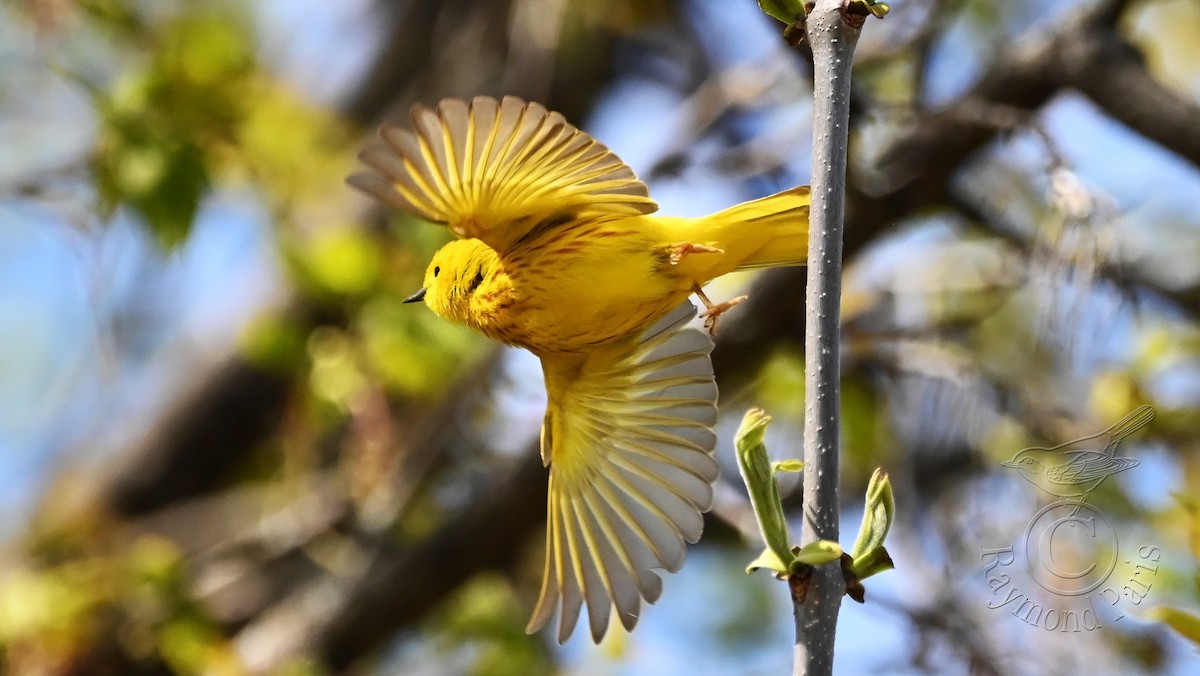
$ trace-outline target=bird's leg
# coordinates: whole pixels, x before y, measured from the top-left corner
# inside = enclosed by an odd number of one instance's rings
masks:
[[[670,265],[678,265],[685,255],[698,253],[724,253],[724,250],[695,243],[689,242],[681,242],[666,247],[669,258]]]
[[[692,290],[700,299],[707,309],[700,316],[706,319],[704,325],[711,335],[715,335],[717,322],[720,315],[744,301],[747,300],[748,296],[742,295],[721,303],[713,303],[704,293],[699,284],[694,284]]]
[[[1073,502],[1075,506],[1068,517],[1071,521],[1072,526],[1074,525],[1074,521],[1077,517],[1085,502],[1088,496],[1085,494],[1081,494],[1077,496],[1071,496],[1067,498],[1068,502]]]
[[[706,296],[698,283],[694,283],[692,289],[707,308],[701,316],[705,318],[704,326],[708,329],[710,335],[715,335],[717,322],[719,316],[736,305],[746,300],[748,296],[743,295],[722,303],[714,303]],[[725,250],[692,242],[681,242],[670,245],[665,248],[670,265],[679,265],[685,256],[693,254],[713,253],[722,254]]]

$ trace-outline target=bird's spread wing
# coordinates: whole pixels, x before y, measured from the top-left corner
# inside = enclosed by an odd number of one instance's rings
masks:
[[[705,332],[684,326],[697,312],[686,302],[635,339],[572,362],[543,359],[550,402],[542,438],[543,459],[550,467],[546,564],[540,599],[527,630],[532,633],[547,623],[557,605],[561,607],[558,638],[561,643],[572,633],[583,603],[587,605],[591,634],[598,643],[606,631],[612,606],[627,630],[636,625],[642,599],[654,603],[661,591],[661,579],[652,569],[678,570],[684,560],[685,544],[698,541],[702,530],[702,513],[710,509],[718,467],[714,457],[717,390],[709,357],[713,343]]]
[[[1110,457],[1104,453],[1096,451],[1079,451],[1070,453],[1071,460],[1047,471],[1047,478],[1056,484],[1071,485],[1083,484],[1096,479],[1100,479],[1136,466],[1139,461],[1133,458],[1123,457]]]
[[[460,238],[477,238],[503,253],[530,231],[589,216],[648,214],[657,209],[645,186],[623,162],[605,146],[567,122],[561,114],[511,96],[500,101],[479,96],[468,103],[454,98],[441,101],[434,110],[417,104],[412,110],[412,129],[391,125],[382,126],[377,140],[367,145],[358,156],[373,172],[355,174],[347,180],[353,186],[411,215],[446,225]]]

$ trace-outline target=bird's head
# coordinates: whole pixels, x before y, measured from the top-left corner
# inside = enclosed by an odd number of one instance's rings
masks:
[[[1036,476],[1043,473],[1044,469],[1044,464],[1035,456],[1037,451],[1042,449],[1025,449],[1016,455],[1012,460],[1002,463],[1003,466],[1016,469],[1023,474]]]
[[[498,257],[493,249],[477,239],[460,239],[448,243],[435,254],[425,273],[423,287],[403,302],[415,302],[423,300],[434,313],[448,320],[470,325],[476,325],[471,308],[471,299],[497,267]]]

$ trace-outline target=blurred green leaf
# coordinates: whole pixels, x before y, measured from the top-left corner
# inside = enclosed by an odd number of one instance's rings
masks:
[[[803,354],[792,349],[782,348],[774,351],[761,369],[757,389],[757,398],[761,403],[763,408],[769,410],[789,411],[797,409],[797,398],[802,396],[805,389],[805,374]]]
[[[239,345],[244,358],[258,366],[282,372],[286,372],[305,362],[306,352],[307,329],[291,318],[274,315],[264,315],[251,320],[239,335]]]
[[[251,37],[236,17],[197,12],[191,15],[185,15],[165,33],[158,66],[164,72],[183,81],[179,84],[187,87],[189,91],[203,91],[228,85],[230,80],[246,74],[254,68],[253,50],[250,41]]]
[[[1151,609],[1147,614],[1148,618],[1168,625],[1182,636],[1200,647],[1200,617],[1185,611],[1170,607],[1161,606]]]
[[[342,122],[330,111],[304,100],[287,86],[261,77],[247,92],[248,100],[252,100],[238,126],[234,162],[241,163],[252,175],[256,182],[285,213],[302,209],[307,213],[328,213],[333,218],[344,219],[351,210],[346,202],[353,194],[343,186],[343,179],[351,169],[353,154],[349,149],[353,136]],[[331,199],[343,195],[347,200]]]
[[[463,585],[439,614],[436,627],[440,634],[436,639],[441,651],[446,654],[450,664],[462,665],[465,669],[443,666],[442,671],[475,674],[482,676],[522,676],[526,674],[551,673],[549,659],[539,640],[523,631],[525,620],[524,611],[507,582],[499,575],[483,574]]]
[[[432,397],[443,391],[447,382],[468,362],[488,349],[488,344],[482,337],[468,329],[441,320],[419,304],[404,304],[400,295],[380,294],[368,300],[359,313],[357,327],[367,363],[390,390],[412,396]]]
[[[327,292],[339,295],[358,295],[368,292],[378,281],[381,265],[378,249],[372,241],[360,230],[348,227],[336,228],[323,228],[305,247],[304,256],[310,278]]]
[[[222,158],[224,145],[234,140],[237,125],[248,106],[246,88],[255,70],[249,32],[238,19],[198,11],[184,14],[160,29],[140,65],[130,69],[110,87],[89,87],[101,122],[90,164],[104,215],[124,204],[137,214],[164,249],[177,246],[188,236],[203,197]]]
[[[138,539],[126,554],[126,564],[130,573],[138,580],[150,583],[159,588],[174,588],[183,575],[183,562],[182,555],[177,546],[165,539],[156,537],[143,537]]]
[[[87,16],[89,20],[123,37],[132,37],[139,36],[145,33],[147,29],[145,23],[129,2],[122,0],[88,0],[77,3]]]
[[[202,151],[195,145],[184,143],[177,146],[168,146],[160,149],[165,166],[154,185],[140,194],[132,192],[126,197],[130,205],[144,217],[161,245],[165,248],[173,248],[183,242],[189,233],[199,207],[200,201],[209,184],[209,177]]]
[[[0,581],[0,644],[9,645],[15,642],[46,636],[56,636],[65,641],[78,636],[84,629],[83,618],[102,601],[96,583],[95,569],[79,562],[72,566],[46,571],[19,570],[8,572]]]
[[[158,633],[159,653],[176,674],[236,673],[237,662],[213,623],[196,616],[183,615],[171,619],[163,624]]]
[[[866,377],[848,376],[843,378],[841,392],[842,409],[841,420],[842,474],[852,480],[861,475],[865,480],[876,466],[887,459],[887,455],[895,446],[895,435],[888,429],[886,417],[878,414],[884,405],[872,383]]]
[[[358,358],[356,341],[344,331],[330,326],[323,326],[313,331],[309,337],[307,346],[311,363],[310,386],[313,394],[341,410],[347,410],[353,404],[353,399],[367,387],[368,381],[361,369]]]

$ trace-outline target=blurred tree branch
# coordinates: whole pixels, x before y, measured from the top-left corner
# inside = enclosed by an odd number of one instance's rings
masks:
[[[441,18],[451,22],[464,21],[473,2],[458,0],[443,3],[436,0],[416,0],[408,2],[377,0],[376,7],[386,25],[381,42],[382,48],[360,81],[359,85],[344,106],[345,116],[360,126],[369,127],[399,105],[398,96],[416,85],[434,57],[438,48],[434,42],[439,33],[437,26]]]
[[[259,444],[277,429],[293,384],[287,375],[249,362],[240,356],[230,358],[209,374],[207,378],[174,402],[170,410],[128,451],[103,473],[100,492],[102,502],[115,512],[126,517],[140,515],[208,491],[223,481],[229,472]]]
[[[1099,27],[1081,35],[1079,40],[1060,41],[1051,64],[1055,70],[1054,77],[1061,86],[1079,90],[1114,118],[1146,138],[1181,157],[1200,170],[1200,126],[1196,122],[1200,117],[1200,105],[1161,84],[1146,70],[1144,57],[1138,49],[1108,28]]]
[[[238,649],[251,668],[269,670],[297,654],[315,653],[331,668],[342,670],[394,632],[415,625],[434,607],[473,575],[484,570],[502,570],[514,562],[531,532],[545,519],[545,473],[535,446],[519,462],[514,471],[441,526],[436,533],[412,549],[400,549],[380,539],[365,556],[365,564],[351,575],[327,576],[301,588],[282,602],[268,610],[237,636]]]

